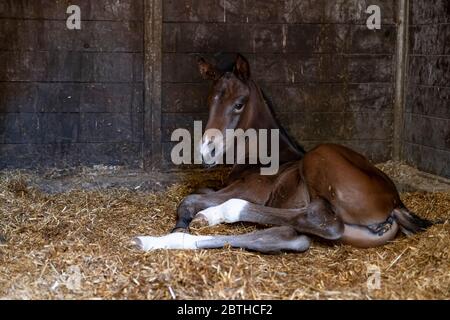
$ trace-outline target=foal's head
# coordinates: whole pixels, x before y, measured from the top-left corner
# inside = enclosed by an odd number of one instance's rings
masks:
[[[208,98],[207,102],[209,110],[209,119],[205,129],[205,133],[200,149],[203,156],[207,159],[212,144],[215,144],[215,153],[214,157],[218,158],[226,152],[225,141],[216,141],[218,131],[224,138],[228,129],[241,129],[244,131],[251,129],[272,128],[271,117],[267,116],[266,107],[260,91],[250,79],[250,67],[248,62],[242,55],[238,54],[232,70],[227,72],[220,71],[215,66],[201,58],[198,61],[199,70],[203,78],[213,82]]]
[[[245,133],[250,129],[280,129],[281,133],[279,140],[281,164],[301,158],[304,153],[303,149],[295,144],[278,124],[262,92],[250,77],[250,66],[248,62],[242,55],[238,54],[231,71],[222,71],[201,57],[198,61],[198,66],[203,79],[211,80],[213,84],[210,91],[207,102],[209,110],[209,119],[205,129],[205,134],[200,145],[200,152],[207,164],[216,164],[233,146],[232,141],[225,141],[227,130],[239,130]],[[218,135],[222,140],[215,140]]]
[[[250,70],[248,61],[240,55],[238,55],[232,72],[221,72],[214,66],[206,61],[201,57],[198,62],[200,73],[204,79],[213,81],[213,85],[210,91],[207,102],[209,109],[209,120],[206,129],[214,128],[219,130],[234,129],[238,127],[240,120],[245,113],[247,105],[249,101],[251,91],[249,86],[250,74]]]

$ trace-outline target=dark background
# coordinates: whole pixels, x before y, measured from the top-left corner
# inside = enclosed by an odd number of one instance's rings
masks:
[[[198,54],[212,58],[219,52],[227,53],[240,52],[249,59],[254,77],[274,104],[277,116],[294,138],[308,149],[322,142],[335,142],[350,146],[376,162],[393,159],[395,98],[397,31],[397,1],[393,0],[141,0],[59,0],[0,0],[0,168],[42,168],[100,164],[163,169],[170,169],[170,134],[177,128],[192,128],[194,120],[206,120],[205,100],[209,85],[199,78],[195,60]],[[402,127],[402,159],[426,171],[450,177],[450,6],[448,0],[410,0],[409,36],[404,123]],[[376,3],[382,7],[382,30],[371,31],[366,28],[366,7]],[[66,9],[71,3],[81,6],[82,31],[73,31],[66,28]]]

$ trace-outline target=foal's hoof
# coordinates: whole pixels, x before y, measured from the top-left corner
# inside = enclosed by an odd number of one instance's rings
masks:
[[[6,244],[7,240],[6,242],[6,238],[1,235],[0,236],[0,245]]]
[[[201,228],[208,227],[209,225],[209,223],[207,219],[204,215],[200,214],[198,214],[192,221],[190,226],[194,228]]]
[[[171,232],[171,234],[177,233],[181,233],[188,234],[190,233],[188,229],[186,228],[174,228]]]

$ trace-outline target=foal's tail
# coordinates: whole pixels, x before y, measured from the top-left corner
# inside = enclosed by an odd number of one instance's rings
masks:
[[[401,231],[406,235],[411,235],[419,233],[425,231],[434,225],[444,223],[444,221],[438,221],[434,222],[420,217],[415,214],[403,206],[394,210],[394,216],[400,226]]]

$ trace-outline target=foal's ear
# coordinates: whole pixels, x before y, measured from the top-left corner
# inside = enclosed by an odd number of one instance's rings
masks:
[[[197,61],[198,63],[199,71],[204,80],[217,80],[219,77],[219,73],[217,69],[211,64],[207,62],[204,58],[200,57]]]
[[[245,57],[244,57],[240,54],[238,54],[236,60],[234,70],[235,75],[242,80],[245,81],[249,80],[250,76],[250,67],[249,63]]]

